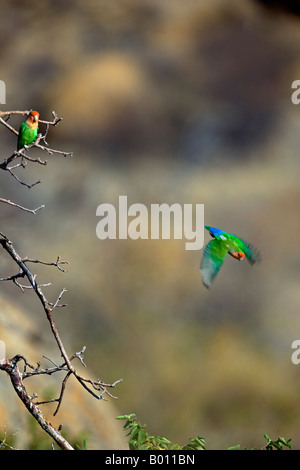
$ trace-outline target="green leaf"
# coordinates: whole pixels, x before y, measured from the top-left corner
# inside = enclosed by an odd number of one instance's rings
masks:
[[[139,429],[137,439],[139,445],[142,445],[143,444],[145,440],[147,435],[146,431],[142,428],[143,429]]]
[[[206,450],[205,439],[199,436],[195,437],[197,438],[190,438],[189,443],[181,448],[184,450]]]
[[[87,441],[86,438],[83,442],[83,446],[81,449],[81,446],[77,444],[75,444],[75,446],[77,449],[78,450],[88,450],[87,447]]]
[[[131,439],[133,440],[137,434],[139,430],[139,426],[138,425],[134,425],[132,428],[131,432],[130,430]]]

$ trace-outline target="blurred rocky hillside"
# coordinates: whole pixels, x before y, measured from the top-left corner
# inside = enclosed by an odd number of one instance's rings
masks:
[[[124,377],[116,393],[118,400],[106,405],[80,396],[75,384],[65,411],[84,398],[87,409],[66,415],[66,423],[78,431],[88,429],[94,449],[123,446],[123,431],[115,424],[113,416],[134,412],[152,434],[164,435],[175,442],[184,443],[193,435],[205,436],[209,448],[225,448],[232,445],[260,446],[264,435],[291,437],[295,448],[300,448],[299,367],[291,363],[291,342],[299,337],[299,180],[300,108],[291,103],[291,83],[299,78],[300,20],[293,7],[278,9],[279,2],[248,0],[147,0],[103,1],[56,0],[40,2],[13,0],[1,6],[0,51],[0,79],[6,82],[7,97],[2,109],[37,109],[46,120],[54,109],[64,120],[48,134],[49,146],[74,152],[74,157],[47,156],[48,166],[29,165],[18,173],[28,183],[40,179],[42,183],[29,190],[3,171],[0,175],[1,196],[29,207],[47,206],[35,216],[1,205],[1,231],[15,242],[21,255],[53,261],[59,255],[70,262],[66,274],[40,266],[34,267],[41,282],[52,282],[46,293],[54,300],[63,287],[68,288],[65,299],[69,306],[57,313],[58,326],[70,354],[87,345],[86,362],[90,370],[108,382]],[[185,251],[184,240],[98,240],[96,236],[96,206],[105,202],[117,205],[119,195],[128,195],[128,204],[139,203],[202,203],[205,207],[205,223],[237,234],[253,243],[262,253],[262,264],[253,267],[228,258],[209,292],[202,285],[199,270],[202,251]],[[0,337],[8,337],[9,351],[23,353],[26,348],[32,362],[55,353],[43,312],[30,292],[22,293],[14,286],[1,283]],[[15,150],[16,137],[1,126],[1,160]],[[0,432],[5,424],[16,430],[23,415],[12,404],[13,418],[0,412]],[[0,258],[0,275],[12,274],[10,265],[3,252]],[[1,402],[6,389],[6,377],[0,377]],[[13,116],[9,122],[18,127],[21,119]],[[25,339],[22,343],[10,333],[14,330]],[[35,148],[31,154],[42,156]],[[22,332],[29,321],[28,333]]]

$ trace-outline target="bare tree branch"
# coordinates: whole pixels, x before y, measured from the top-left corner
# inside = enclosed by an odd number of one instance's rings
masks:
[[[22,376],[17,365],[19,361],[25,359],[20,355],[15,355],[12,359],[8,360],[0,360],[0,369],[6,372],[10,376],[11,382],[15,391],[30,413],[44,430],[53,438],[62,449],[67,450],[74,450],[72,446],[68,442],[54,426],[47,420],[45,418],[42,412],[29,395],[26,389],[23,384]]]
[[[33,263],[46,265],[51,266],[56,266],[60,271],[65,272],[67,271],[60,267],[62,266],[60,265],[67,264],[69,263],[66,261],[61,261],[59,255],[56,262],[46,262],[39,260],[35,260],[27,258],[27,257],[23,259],[23,262],[29,263],[27,262]]]
[[[71,361],[76,357],[80,359],[81,363],[85,366],[82,357],[85,347],[81,352],[74,354],[70,359],[65,350],[64,346],[57,329],[54,321],[53,312],[56,308],[66,306],[59,303],[66,289],[62,289],[54,303],[48,301],[41,289],[41,285],[36,282],[36,277],[28,268],[27,263],[38,263],[55,266],[62,270],[59,265],[67,262],[61,262],[58,256],[56,263],[48,263],[41,261],[28,258],[22,258],[16,251],[11,241],[5,235],[0,232],[0,244],[15,262],[19,267],[19,273],[8,277],[0,279],[0,281],[12,281],[16,283],[18,278],[26,277],[41,303],[48,319],[50,327],[60,351],[61,355],[64,360],[63,364],[53,367],[55,368],[41,370],[39,366],[35,369],[26,362],[26,366],[34,370],[24,375],[24,378],[39,374],[52,374],[59,371],[68,371],[63,381],[59,398],[51,401],[57,401],[58,405],[54,415],[58,412],[63,398],[65,387],[68,379],[72,374],[82,386],[86,390],[94,397],[99,400],[104,398],[105,394],[112,398],[117,398],[108,391],[109,388],[113,388],[123,380],[120,379],[111,384],[108,384],[99,379],[92,380],[83,376],[77,372]],[[17,283],[19,287],[24,287]],[[46,402],[38,402],[40,404]]]
[[[16,207],[27,212],[31,213],[35,215],[38,210],[45,207],[44,205],[41,206],[35,209],[29,209],[11,201],[3,198],[0,198],[0,202],[11,205],[12,206]]]

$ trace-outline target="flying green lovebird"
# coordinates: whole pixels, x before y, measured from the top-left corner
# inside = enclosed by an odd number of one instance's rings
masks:
[[[19,131],[17,149],[19,150],[29,145],[35,141],[37,137],[38,131],[38,127],[39,113],[36,111],[31,111],[28,115],[26,119],[21,125]]]
[[[246,257],[250,264],[252,265],[260,260],[260,256],[257,250],[247,242],[240,238],[232,234],[229,234],[219,229],[205,225],[205,229],[208,230],[213,239],[205,247],[201,264],[200,269],[202,276],[204,286],[209,288],[212,282],[218,273],[226,257],[227,253],[236,259],[242,260]]]

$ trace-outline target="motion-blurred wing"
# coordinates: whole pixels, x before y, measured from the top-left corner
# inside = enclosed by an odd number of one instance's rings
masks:
[[[238,239],[241,244],[242,250],[245,254],[246,257],[251,265],[255,264],[255,263],[260,261],[261,258],[259,253],[255,247],[254,247],[250,244],[242,239],[238,238],[240,239]]]
[[[200,270],[202,275],[203,283],[207,288],[209,288],[213,280],[219,271],[225,259],[227,252],[227,248],[223,241],[212,239],[206,246],[204,250],[203,257],[201,264]]]

